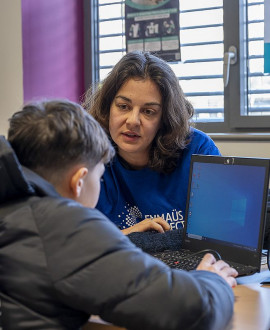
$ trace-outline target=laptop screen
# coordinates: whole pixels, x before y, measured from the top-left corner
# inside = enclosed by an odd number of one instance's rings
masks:
[[[219,243],[242,247],[251,251],[256,251],[260,237],[262,212],[264,212],[266,178],[268,169],[264,161],[264,166],[249,165],[244,163],[249,163],[248,159],[228,158],[220,157],[220,163],[209,161],[218,157],[207,156],[203,156],[204,161],[196,160],[196,156],[192,164],[193,168],[190,177],[189,197],[188,201],[186,218],[187,222],[186,227],[186,237],[197,240],[202,240],[214,243]]]

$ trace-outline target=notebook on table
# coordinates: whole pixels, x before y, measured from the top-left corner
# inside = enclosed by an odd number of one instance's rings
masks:
[[[183,239],[183,247],[178,251],[165,251],[154,255],[172,267],[189,270],[195,269],[205,253],[210,250],[218,260],[220,257],[238,270],[240,276],[253,274],[260,271],[261,259],[261,254],[263,243],[266,212],[267,196],[269,184],[269,159],[233,157],[198,155],[193,155],[191,160]],[[185,254],[191,254],[190,259]],[[182,263],[188,265],[182,267]]]

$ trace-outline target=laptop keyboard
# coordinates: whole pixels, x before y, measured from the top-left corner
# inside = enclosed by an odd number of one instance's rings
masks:
[[[179,251],[167,251],[154,253],[151,255],[162,261],[170,267],[175,269],[179,269],[189,271],[196,269],[198,265],[202,259],[205,253],[197,254],[188,250],[181,250]],[[225,261],[232,267],[236,269],[238,273],[238,276],[246,275],[254,273],[254,267],[231,262]]]
[[[233,262],[227,262],[232,268],[236,269],[238,273],[238,277],[241,276],[245,275],[249,275],[253,274],[257,271],[256,268],[252,267],[253,266],[248,266],[240,264]]]
[[[164,262],[166,264],[172,268],[186,270],[188,271],[196,269],[202,258],[202,255],[196,255],[191,257],[191,252],[187,250],[183,251],[167,251],[156,253],[153,254],[153,256]]]

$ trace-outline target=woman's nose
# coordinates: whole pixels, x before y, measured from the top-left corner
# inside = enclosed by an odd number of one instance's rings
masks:
[[[128,113],[128,117],[127,118],[126,123],[132,125],[139,125],[140,123],[140,112],[138,110],[134,109]]]

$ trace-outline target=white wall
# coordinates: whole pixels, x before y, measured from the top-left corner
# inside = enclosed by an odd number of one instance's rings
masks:
[[[8,119],[11,115],[20,108],[23,102],[23,85],[22,44],[21,21],[21,0],[1,0],[0,3],[0,135],[6,135],[8,124]]]
[[[232,156],[251,157],[255,157],[270,158],[270,142],[262,141],[248,141],[244,142],[244,141],[239,142],[235,141],[215,141],[216,144],[223,156]]]

